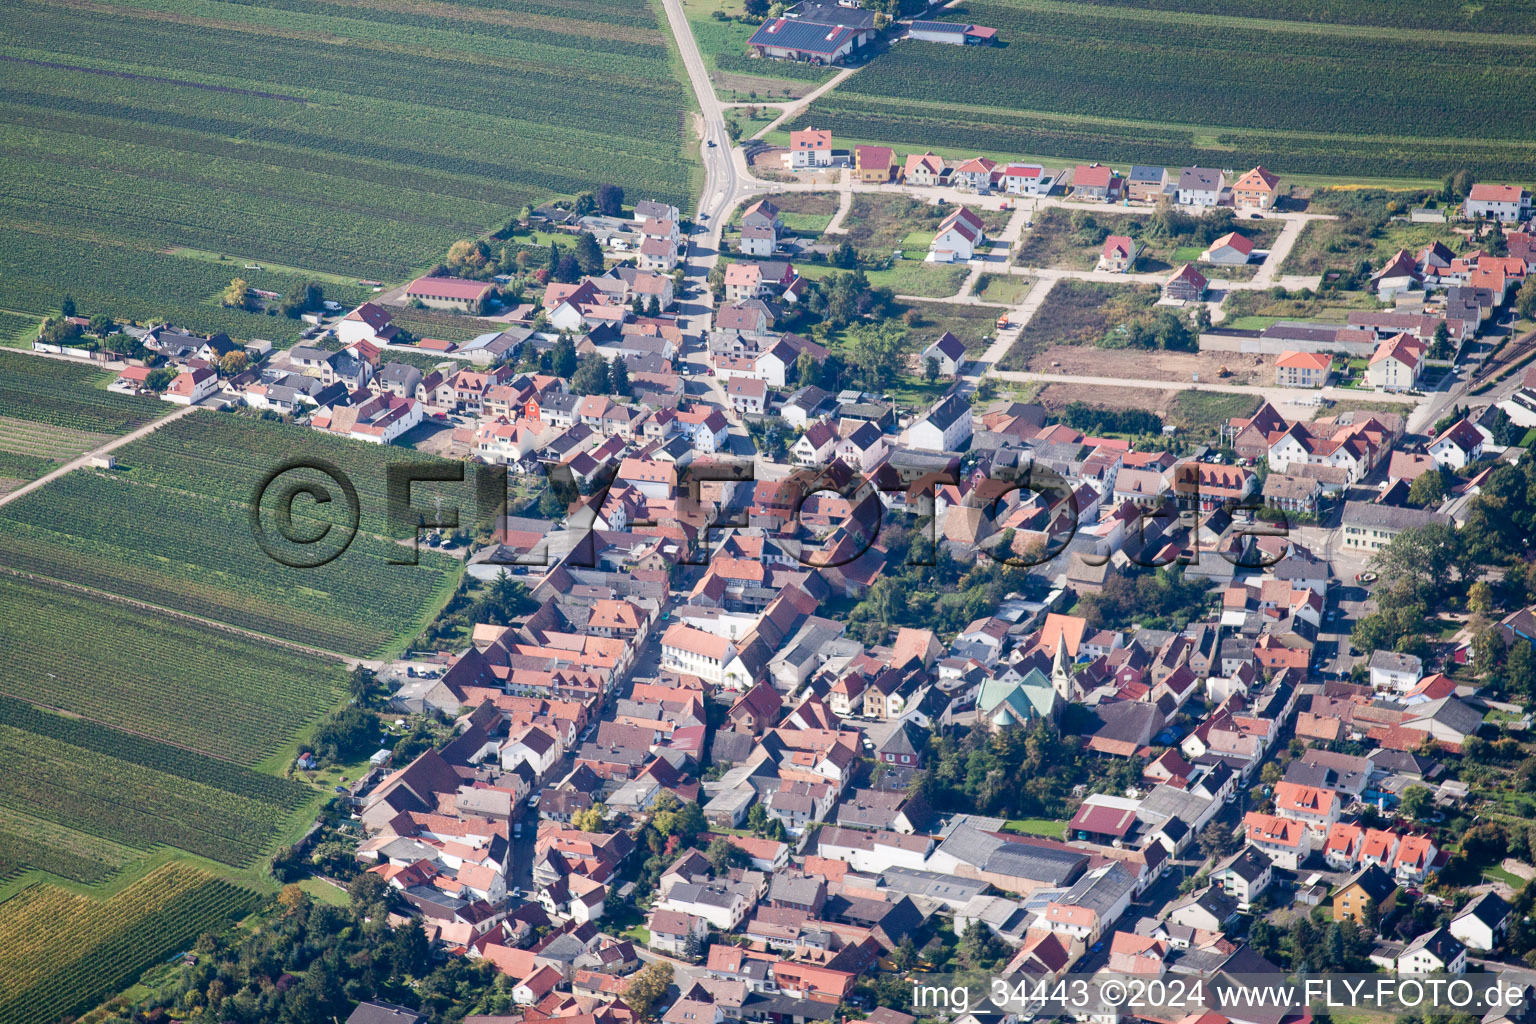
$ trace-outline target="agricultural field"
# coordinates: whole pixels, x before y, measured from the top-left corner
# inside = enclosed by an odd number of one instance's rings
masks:
[[[115,394],[104,390],[112,375],[90,367],[0,350],[0,495],[27,481],[43,475],[69,460],[169,411],[157,400]]]
[[[1063,278],[1056,283],[1042,307],[1025,327],[1017,341],[1000,362],[1000,368],[1006,370],[1028,370],[1034,356],[1050,345],[1098,345],[1115,324],[1154,308],[1161,291],[1154,285],[1111,284]]]
[[[190,327],[285,340],[294,322],[219,308],[217,293],[237,273],[259,288],[283,292],[293,273],[244,274],[245,262],[268,262],[349,279],[400,280],[430,267],[456,238],[488,234],[515,218],[522,207],[612,182],[633,199],[652,197],[688,207],[700,173],[684,142],[689,102],[671,40],[650,0],[534,0],[514,6],[492,3],[277,0],[235,5],[207,0],[139,0],[62,6],[27,0],[3,0],[5,32],[0,41],[8,86],[0,102],[0,213],[9,233],[0,261],[0,309],[44,314],[69,290],[83,311],[129,318],[169,317]],[[176,252],[186,249],[231,256],[226,264]],[[81,48],[80,39],[111,39],[111,47]]]
[[[410,535],[389,522],[386,485],[387,466],[403,463],[424,464],[436,461],[415,452],[331,438],[314,431],[245,417],[206,414],[187,417],[116,451],[119,470],[75,472],[0,509],[0,564],[329,651],[366,657],[399,649],[419,629],[456,585],[461,563],[447,556],[423,549],[418,566],[391,564],[412,554],[392,537]],[[351,478],[358,492],[359,527],[356,538],[340,557],[318,568],[290,568],[264,555],[253,536],[250,504],[263,475],[299,459],[325,459]],[[336,498],[325,506],[301,496],[294,504],[295,533],[346,528],[347,502],[317,473],[293,470],[268,494],[267,517],[275,513],[270,501],[290,483],[318,482]],[[473,516],[469,485],[451,485],[443,490],[452,508],[464,503],[466,516]],[[432,500],[433,487],[419,484],[412,491],[418,509]]]
[[[174,864],[160,868],[105,901],[83,896],[55,886],[35,886],[0,905],[0,1019],[12,1024],[48,1024],[86,1010],[133,981],[141,972],[169,954],[187,948],[205,931],[219,930],[253,910],[259,901],[256,893],[188,865]]]
[[[0,311],[0,348],[26,348],[30,346],[37,333],[42,319],[38,316]]]
[[[1002,46],[976,49],[904,40],[816,102],[789,127],[829,127],[841,141],[881,141],[904,149],[940,147],[1107,162],[1248,168],[1259,162],[1281,173],[1432,180],[1462,166],[1482,177],[1524,180],[1536,154],[1525,128],[1536,115],[1536,23],[1528,7],[1507,1],[1484,22],[1480,8],[1462,7],[1449,20],[1460,32],[1417,9],[1403,22],[1394,19],[1411,5],[1323,4],[1314,0],[1293,0],[1277,9],[1248,0],[1237,7],[1214,0],[1133,0],[1096,4],[1043,0],[974,0],[945,17],[997,27]],[[1415,97],[1435,95],[1430,109]]]
[[[292,736],[301,723],[317,718],[340,698],[341,669],[312,656],[206,626],[0,572],[0,612],[8,642],[0,648],[0,704],[8,709],[3,719],[16,725],[21,712],[5,698],[66,710],[87,722],[101,723],[206,756],[190,760],[197,766],[191,777],[206,779],[220,764],[255,764]],[[243,769],[232,773],[256,798],[287,791],[286,785],[264,790],[266,783]],[[74,745],[101,747],[101,741],[88,741],[48,720],[60,738]],[[174,751],[157,749],[156,757],[171,758]]]

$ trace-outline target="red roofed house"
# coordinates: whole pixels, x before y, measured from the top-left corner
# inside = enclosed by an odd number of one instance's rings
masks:
[[[1233,182],[1231,190],[1234,207],[1239,210],[1268,210],[1273,208],[1278,198],[1278,178],[1261,166],[1257,166]]]
[[[1074,169],[1072,183],[1072,194],[1074,198],[1112,199],[1117,193],[1119,180],[1110,167],[1096,163],[1088,165],[1080,164]]]
[[[1096,269],[1119,273],[1129,272],[1135,263],[1139,250],[1137,243],[1130,236],[1110,235],[1105,239]]]
[[[411,282],[405,293],[406,300],[417,300],[431,308],[480,312],[494,287],[491,283],[469,280],[453,277],[424,277]]]
[[[970,261],[975,255],[975,250],[986,243],[984,226],[980,216],[962,206],[958,208],[941,222],[929,246],[928,261],[946,263]]]
[[[1297,870],[1312,850],[1311,833],[1305,824],[1299,821],[1257,812],[1248,812],[1243,820],[1246,843],[1268,856],[1274,864],[1284,869]]]
[[[1332,790],[1282,781],[1275,785],[1274,798],[1277,815],[1283,818],[1299,821],[1305,824],[1311,832],[1314,841],[1321,842],[1325,841],[1333,825],[1338,821],[1341,809],[1339,794]]]
[[[1423,359],[1427,346],[1420,340],[1405,333],[1388,338],[1380,344],[1368,364],[1367,381],[1374,388],[1389,391],[1411,390],[1416,385],[1422,371]]]
[[[990,188],[993,173],[997,167],[996,162],[988,158],[980,157],[966,160],[951,171],[951,184],[958,188],[964,188],[979,192]]]
[[[1523,221],[1531,215],[1531,195],[1529,191],[1518,186],[1486,184],[1476,184],[1472,188],[1464,205],[1464,213],[1469,219],[1481,216],[1486,219],[1496,219],[1506,223]]]
[[[212,369],[204,367],[181,372],[177,375],[161,396],[164,401],[181,405],[190,405],[202,400],[215,392],[218,387],[217,373]]]
[[[894,151],[888,147],[859,145],[855,147],[855,180],[868,184],[878,184],[887,183],[897,180],[900,169]]]
[[[1163,285],[1163,296],[1168,299],[1187,302],[1199,301],[1205,293],[1208,283],[1206,278],[1191,265],[1186,264],[1170,276]]]
[[[790,165],[792,169],[830,166],[832,161],[832,135],[831,130],[808,128],[790,132]]]
[[[1467,419],[1463,418],[1455,422],[1429,444],[1426,450],[1440,467],[1451,470],[1460,469],[1481,457],[1486,439],[1481,431]]]
[[[1054,175],[1038,164],[1010,164],[1002,170],[1001,182],[1003,190],[1011,194],[1036,195],[1049,195],[1054,183]]]
[[[948,173],[948,166],[943,158],[930,152],[919,154],[908,154],[902,177],[907,184],[921,186],[940,185]]]
[[[1202,254],[1200,261],[1218,265],[1244,265],[1249,262],[1254,248],[1253,241],[1246,236],[1234,231],[1223,235],[1214,240]]]
[[[1327,353],[1287,351],[1282,353],[1276,360],[1275,383],[1279,386],[1317,388],[1325,386],[1332,372],[1333,356]]]

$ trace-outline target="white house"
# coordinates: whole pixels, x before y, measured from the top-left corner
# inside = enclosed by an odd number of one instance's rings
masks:
[[[1407,693],[1422,677],[1422,659],[1416,656],[1387,650],[1378,650],[1373,653],[1369,663],[1369,679],[1374,690]]]
[[[803,433],[790,448],[790,453],[795,464],[803,467],[814,466],[824,466],[830,462],[839,438],[835,429],[825,421],[816,421],[808,426]]]
[[[502,744],[500,751],[500,761],[504,770],[512,770],[522,763],[527,763],[538,778],[542,779],[560,759],[564,752],[558,740],[537,725],[530,725]]]
[[[662,639],[661,653],[663,667],[683,674],[694,675],[705,681],[720,684],[723,680],[725,667],[738,653],[732,641],[680,623],[668,628]]]
[[[1010,164],[1003,169],[1001,181],[1002,187],[1006,193],[1036,196],[1049,194],[1054,184],[1055,174],[1046,170],[1041,165],[1025,164]]]
[[[214,370],[207,368],[197,368],[179,373],[160,397],[167,402],[180,405],[191,405],[203,400],[218,390],[218,376]]]
[[[686,882],[675,882],[666,891],[665,898],[655,904],[657,909],[670,910],[699,917],[722,931],[733,931],[739,926],[751,905],[745,894],[735,886],[715,883],[709,884]]]
[[[1494,892],[1486,892],[1476,897],[1454,916],[1449,927],[1451,934],[1470,949],[1481,952],[1491,951],[1502,941],[1507,932],[1511,911],[1509,905]]]
[[[1367,381],[1373,388],[1389,391],[1410,390],[1416,386],[1422,371],[1423,358],[1426,348],[1423,342],[1405,333],[1383,341],[1372,356],[1367,368]]]
[[[1463,417],[1455,422],[1429,444],[1427,452],[1441,468],[1452,470],[1460,469],[1481,457],[1486,439],[1481,430]]]
[[[1506,223],[1525,221],[1531,214],[1531,195],[1529,191],[1518,186],[1486,184],[1475,184],[1464,204],[1464,214],[1469,218],[1480,216],[1486,219],[1496,219]]]
[[[832,134],[830,130],[809,128],[790,132],[790,167],[796,170],[814,167],[829,167],[832,162]]]
[[[349,347],[362,340],[377,345],[388,344],[398,333],[398,329],[392,324],[390,314],[378,303],[366,302],[351,311],[335,326],[334,332],[343,347]]]
[[[1195,166],[1185,168],[1181,171],[1177,189],[1177,200],[1180,205],[1204,208],[1215,207],[1219,201],[1224,184],[1224,175],[1218,170]]]
[[[739,247],[742,253],[751,256],[761,258],[771,257],[778,247],[778,236],[775,228],[752,225],[742,225],[739,237]]]
[[[970,261],[974,256],[977,249],[986,243],[984,226],[980,216],[962,206],[958,208],[942,221],[929,247],[928,261],[947,263]]]
[[[1225,859],[1210,876],[1211,882],[1236,900],[1239,911],[1247,911],[1272,882],[1272,863],[1268,857],[1249,845]]]
[[[914,448],[927,451],[940,452],[960,451],[969,441],[973,432],[971,409],[969,403],[958,394],[951,394],[934,406],[924,418],[908,429],[908,443]]]
[[[1397,958],[1397,969],[1400,974],[1460,974],[1466,971],[1467,949],[1452,933],[1443,928],[1436,928],[1415,938]]]
[[[939,374],[946,376],[955,376],[965,361],[965,345],[950,332],[946,331],[936,340],[921,352],[919,361],[920,367],[925,369],[928,360],[933,359],[937,364]]]

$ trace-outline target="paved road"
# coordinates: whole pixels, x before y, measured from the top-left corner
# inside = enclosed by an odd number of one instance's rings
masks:
[[[698,220],[710,226],[711,249],[717,251],[721,222],[742,193],[731,141],[725,127],[723,109],[715,94],[701,53],[693,36],[680,0],[663,0],[663,6],[683,60],[703,119],[703,139],[701,143],[701,158],[705,173],[705,186],[700,202]],[[712,267],[716,254],[710,252],[707,265]]]
[[[86,452],[75,459],[41,477],[36,479],[0,498],[0,507],[13,502],[74,470],[88,465],[92,459],[105,455],[195,411],[197,406],[185,406],[168,415],[141,426],[96,448]]]

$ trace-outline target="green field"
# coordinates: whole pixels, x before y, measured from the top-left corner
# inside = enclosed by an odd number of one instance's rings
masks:
[[[0,253],[0,309],[46,313],[70,290],[83,311],[227,330],[236,337],[288,337],[295,322],[220,309],[216,294],[237,273],[259,288],[282,292],[296,275],[239,271],[247,259],[356,279],[400,280],[433,265],[453,240],[503,227],[525,205],[615,182],[631,200],[652,197],[687,207],[700,175],[683,142],[688,97],[671,40],[650,0],[483,0],[452,5],[432,0],[279,0],[235,4],[206,0],[137,0],[59,5],[32,0],[0,0],[6,88],[0,95],[0,221],[9,229]],[[224,266],[195,255],[171,255],[180,248],[239,255]]]
[[[1274,7],[1249,0],[1238,6],[1210,0],[1130,0],[1109,4],[1067,3],[1062,0],[974,0],[944,16],[998,28],[1002,46],[982,49],[904,40],[811,106],[792,127],[828,127],[841,139],[879,140],[905,148],[947,147],[1109,162],[1247,168],[1259,162],[1281,173],[1433,179],[1461,166],[1492,178],[1525,179],[1536,155],[1526,127],[1536,115],[1536,17],[1524,4],[1504,3],[1485,21],[1479,8],[1458,8],[1447,25],[1402,0],[1388,4],[1293,2]],[[1428,108],[1414,97],[1435,95]]]
[[[88,366],[0,350],[0,492],[42,475],[77,456],[170,411],[169,407],[153,399],[121,395],[104,390],[114,375]]]
[[[10,1024],[49,1024],[85,1010],[132,982],[143,971],[168,954],[189,948],[204,931],[218,931],[257,906],[256,894],[189,865],[166,865],[103,902],[54,886],[36,886],[0,905],[0,1019]]]
[[[386,466],[403,463],[426,464],[436,461],[408,450],[335,439],[311,430],[232,415],[194,414],[116,451],[118,471],[77,471],[0,509],[0,564],[330,651],[367,657],[399,648],[420,629],[457,582],[459,561],[424,549],[417,567],[389,564],[410,553],[387,535],[402,534],[388,523]],[[265,556],[252,535],[250,501],[264,474],[305,458],[324,458],[351,478],[359,494],[360,527],[352,545],[337,559],[319,568],[289,568]],[[323,506],[301,497],[295,502],[295,532],[313,532],[327,523],[340,530],[348,504],[330,483],[334,500]],[[464,502],[466,517],[474,514],[464,484],[443,492],[453,507]],[[432,487],[418,484],[412,493],[418,507],[432,498]],[[315,473],[294,471],[282,480],[325,481]],[[272,522],[272,498],[283,486],[268,491],[267,522]]]
[[[254,764],[291,737],[298,727],[335,703],[340,693],[340,670],[316,658],[201,625],[0,573],[0,612],[9,642],[0,650],[5,695],[51,707],[233,763]],[[200,773],[211,769],[205,761],[198,761]]]

